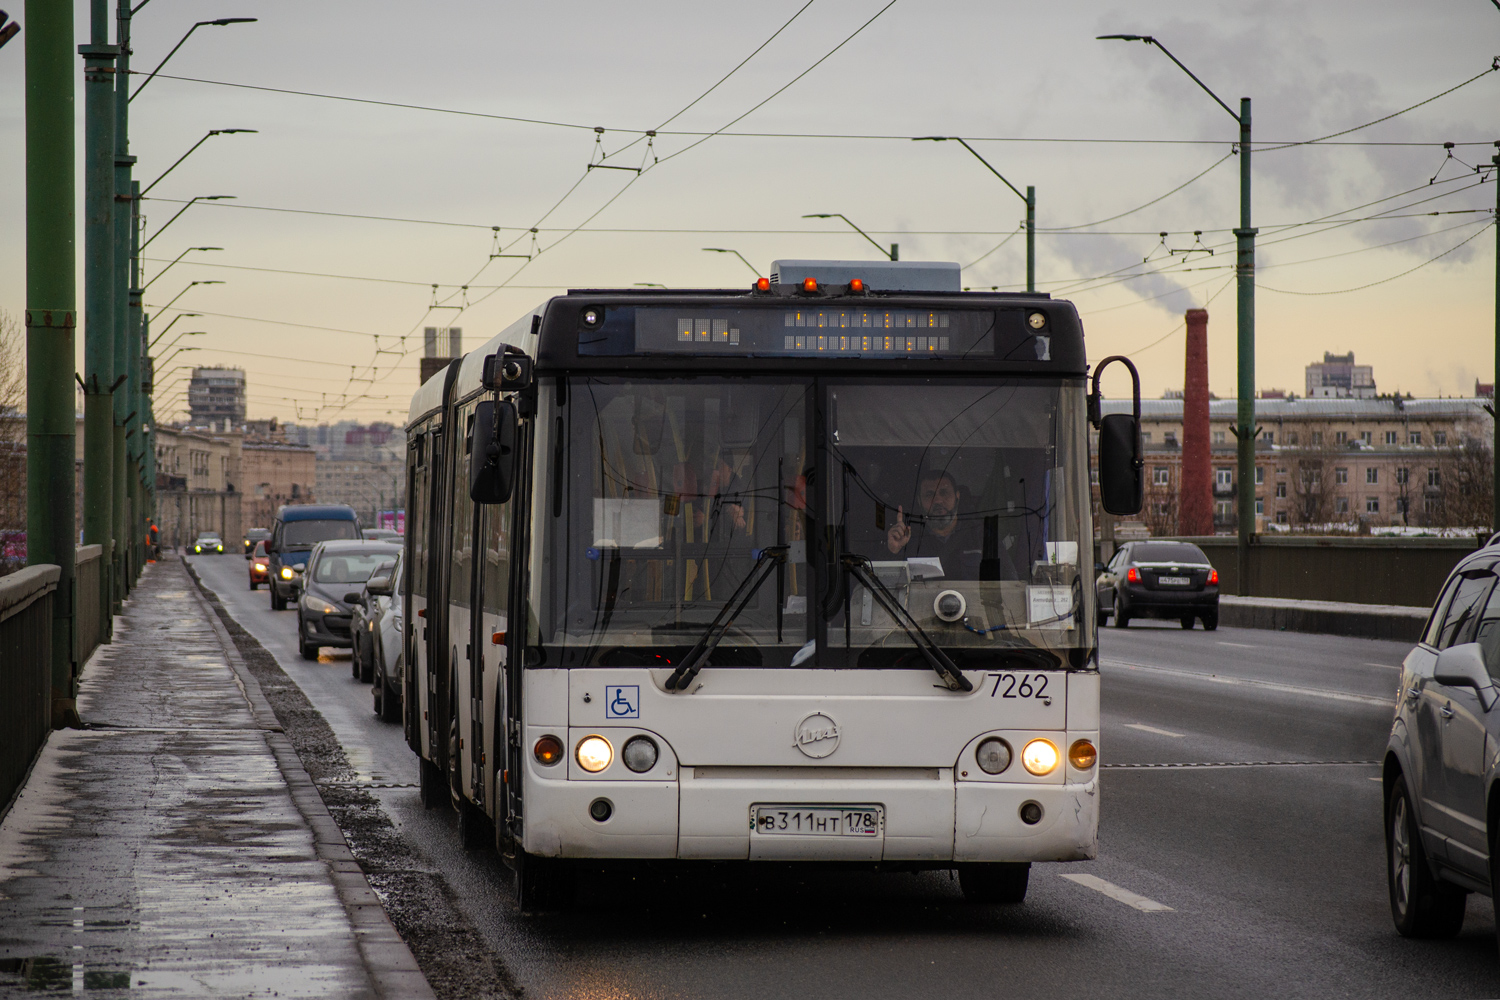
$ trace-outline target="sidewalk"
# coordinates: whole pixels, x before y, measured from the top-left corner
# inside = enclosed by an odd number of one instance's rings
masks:
[[[432,997],[418,967],[383,911],[260,691],[178,559],[151,565],[116,623],[114,644],[101,647],[85,671],[78,706],[87,728],[52,732],[22,792],[0,825],[0,996],[51,990],[137,997]]]

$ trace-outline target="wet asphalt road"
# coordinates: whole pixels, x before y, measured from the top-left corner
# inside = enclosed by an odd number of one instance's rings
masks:
[[[360,778],[372,788],[399,835],[446,877],[461,911],[527,996],[595,998],[783,997],[1052,997],[1060,995],[1238,997],[1480,997],[1500,994],[1493,905],[1471,896],[1464,932],[1452,942],[1407,942],[1392,930],[1386,897],[1378,767],[1380,759],[1405,644],[1225,628],[1211,633],[1151,622],[1102,632],[1103,695],[1101,857],[1092,863],[1034,865],[1027,902],[1017,908],[967,906],[947,875],[709,871],[597,875],[582,884],[587,905],[568,915],[523,920],[513,907],[509,876],[493,853],[466,854],[459,848],[451,816],[422,810],[415,788],[416,764],[398,729],[373,717],[368,686],[352,680],[347,654],[302,662],[295,647],[295,611],[272,613],[265,591],[248,592],[244,560],[230,556],[191,560],[237,621],[270,651],[331,725]],[[1130,906],[1095,887],[1121,888],[1171,910]],[[1235,763],[1251,766],[1130,768],[1120,764]],[[1095,876],[1094,886],[1062,877],[1076,873]]]

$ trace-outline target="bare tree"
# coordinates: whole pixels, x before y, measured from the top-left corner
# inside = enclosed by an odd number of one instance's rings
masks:
[[[1308,449],[1298,454],[1290,487],[1294,501],[1289,512],[1289,519],[1294,526],[1305,529],[1309,527],[1327,524],[1334,519],[1334,488],[1332,470],[1332,453],[1327,449]]]
[[[1159,537],[1177,535],[1179,528],[1178,517],[1179,491],[1171,486],[1153,484],[1146,488],[1141,518],[1153,537]]]
[[[26,394],[25,349],[25,328],[16,315],[0,308],[0,575],[18,569],[24,562],[18,558],[18,533],[24,531],[26,520],[26,497],[25,452],[26,430],[24,415]]]
[[[1486,528],[1492,520],[1493,486],[1493,453],[1484,443],[1469,437],[1460,446],[1451,449],[1438,463],[1441,478],[1440,509],[1442,526],[1458,528]]]

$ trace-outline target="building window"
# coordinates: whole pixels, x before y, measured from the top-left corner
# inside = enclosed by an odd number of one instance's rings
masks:
[[[1157,515],[1165,517],[1170,516],[1170,503],[1163,501],[1156,504]]]
[[[1233,470],[1230,468],[1216,468],[1215,473],[1215,485],[1220,488],[1230,488],[1233,484]]]
[[[1379,513],[1380,507],[1380,502],[1378,497],[1367,497],[1365,508],[1366,513]]]
[[[1165,486],[1169,485],[1169,467],[1158,466],[1153,468],[1153,485],[1158,486]]]
[[[1255,469],[1255,485],[1263,485],[1265,481],[1265,468],[1258,466]]]
[[[1434,497],[1428,497],[1424,499],[1424,512],[1430,515],[1438,513],[1440,508],[1440,501]]]
[[[1276,471],[1278,475],[1286,475],[1287,471],[1287,467],[1277,467]]]
[[[1378,468],[1374,467],[1368,467],[1366,471],[1366,483],[1371,485],[1378,484],[1379,479],[1378,474]]]
[[[1148,431],[1144,431],[1141,435],[1142,443],[1152,443],[1152,432]]]
[[[1422,445],[1422,434],[1418,431],[1412,431],[1408,433],[1408,444],[1413,445]]]
[[[1385,434],[1385,443],[1388,445],[1394,445],[1398,443],[1398,433],[1395,431],[1387,431]]]
[[[1348,481],[1348,469],[1346,468],[1340,467],[1335,469],[1335,484],[1346,484]]]
[[[1090,483],[1093,485],[1098,485],[1100,481],[1100,476],[1098,468],[1091,468],[1090,473]]]
[[[1232,503],[1228,501],[1218,501],[1215,505],[1215,515],[1218,520],[1227,520],[1231,519],[1233,514]]]
[[[1226,432],[1222,431],[1212,431],[1212,443],[1217,444],[1221,444],[1226,443]]]
[[[1405,497],[1398,497],[1395,502],[1397,514],[1406,515],[1409,511],[1409,498]]]
[[[1283,482],[1276,484],[1275,495],[1278,499],[1283,499],[1287,497],[1287,484]]]
[[[1263,433],[1262,437],[1265,443],[1270,444],[1274,444],[1274,433],[1268,431]]]
[[[1164,436],[1164,443],[1167,447],[1172,448],[1178,447],[1178,440],[1175,432],[1166,432]]]
[[[1283,510],[1278,510],[1275,516],[1276,523],[1281,524],[1286,524],[1288,520],[1287,516],[1287,512]]]
[[[1323,433],[1319,431],[1317,432],[1312,432],[1311,437],[1311,444],[1315,447],[1323,445]]]
[[[1295,446],[1299,443],[1299,435],[1295,432],[1289,432],[1286,437],[1287,444]]]
[[[1447,436],[1445,432],[1438,431],[1433,433],[1433,437],[1434,445],[1439,446],[1446,446]]]
[[[1339,431],[1335,433],[1335,443],[1339,444],[1343,444],[1347,443],[1348,437],[1346,431]]]
[[[1257,498],[1255,502],[1255,511],[1256,515],[1264,515],[1265,512],[1263,499]]]
[[[1367,444],[1372,443],[1372,432],[1367,430],[1359,432],[1360,440]]]
[[[1409,481],[1409,469],[1406,467],[1398,467],[1396,470],[1396,483],[1399,485],[1406,485]]]
[[[1441,486],[1441,481],[1440,470],[1436,468],[1429,468],[1427,471],[1427,486],[1435,488]]]
[[[1335,501],[1335,511],[1339,514],[1345,514],[1349,513],[1349,501],[1347,497],[1338,497]]]

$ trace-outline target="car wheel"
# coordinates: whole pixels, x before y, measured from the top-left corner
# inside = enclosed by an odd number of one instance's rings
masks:
[[[479,851],[494,847],[494,832],[493,827],[483,810],[468,800],[461,798],[458,803],[459,820],[458,827],[460,846],[466,851]]]
[[[1191,630],[1194,625],[1195,619],[1192,615],[1187,615],[1182,617],[1180,621],[1181,627],[1185,630]]]
[[[256,581],[251,580],[249,584],[249,589],[253,592],[257,590],[259,585]]]
[[[572,865],[565,859],[539,857],[517,849],[515,857],[515,889],[518,907],[525,914],[568,909],[573,900],[576,885]]]
[[[1467,893],[1458,887],[1434,877],[1428,864],[1404,775],[1398,776],[1393,786],[1386,809],[1387,875],[1393,921],[1400,935],[1415,938],[1452,938],[1461,929],[1464,918]]]
[[[1120,596],[1117,591],[1113,597],[1113,626],[1119,628],[1126,628],[1129,626],[1130,616],[1124,612]]]
[[[373,641],[368,638],[368,631],[364,640],[357,640],[357,644],[362,651],[360,658],[359,671],[359,679],[365,683],[372,683],[374,679],[375,650]]]
[[[381,717],[383,721],[394,723],[402,721],[402,704],[399,692],[396,688],[390,686],[382,667],[380,676],[376,684],[383,692],[381,696]],[[378,663],[384,664],[383,657]]]
[[[1210,631],[1216,630],[1218,626],[1218,613],[1215,611],[1201,616],[1201,619],[1204,629]]]
[[[274,585],[269,585],[270,597],[270,606],[273,611],[281,611],[286,609],[286,600],[280,597]]]
[[[319,646],[309,643],[303,636],[303,624],[300,614],[298,620],[298,640],[299,652],[303,660],[316,661],[319,656]]]
[[[1102,627],[1107,623],[1109,616],[1109,608],[1096,594],[1096,602],[1097,608],[1096,613],[1097,621],[1097,625]]]
[[[959,883],[965,900],[972,903],[993,904],[1017,904],[1023,902],[1028,888],[1030,863],[963,863],[958,866]]]
[[[351,672],[352,678],[358,681],[362,679],[361,650],[359,634],[357,632],[352,635],[351,652]]]

